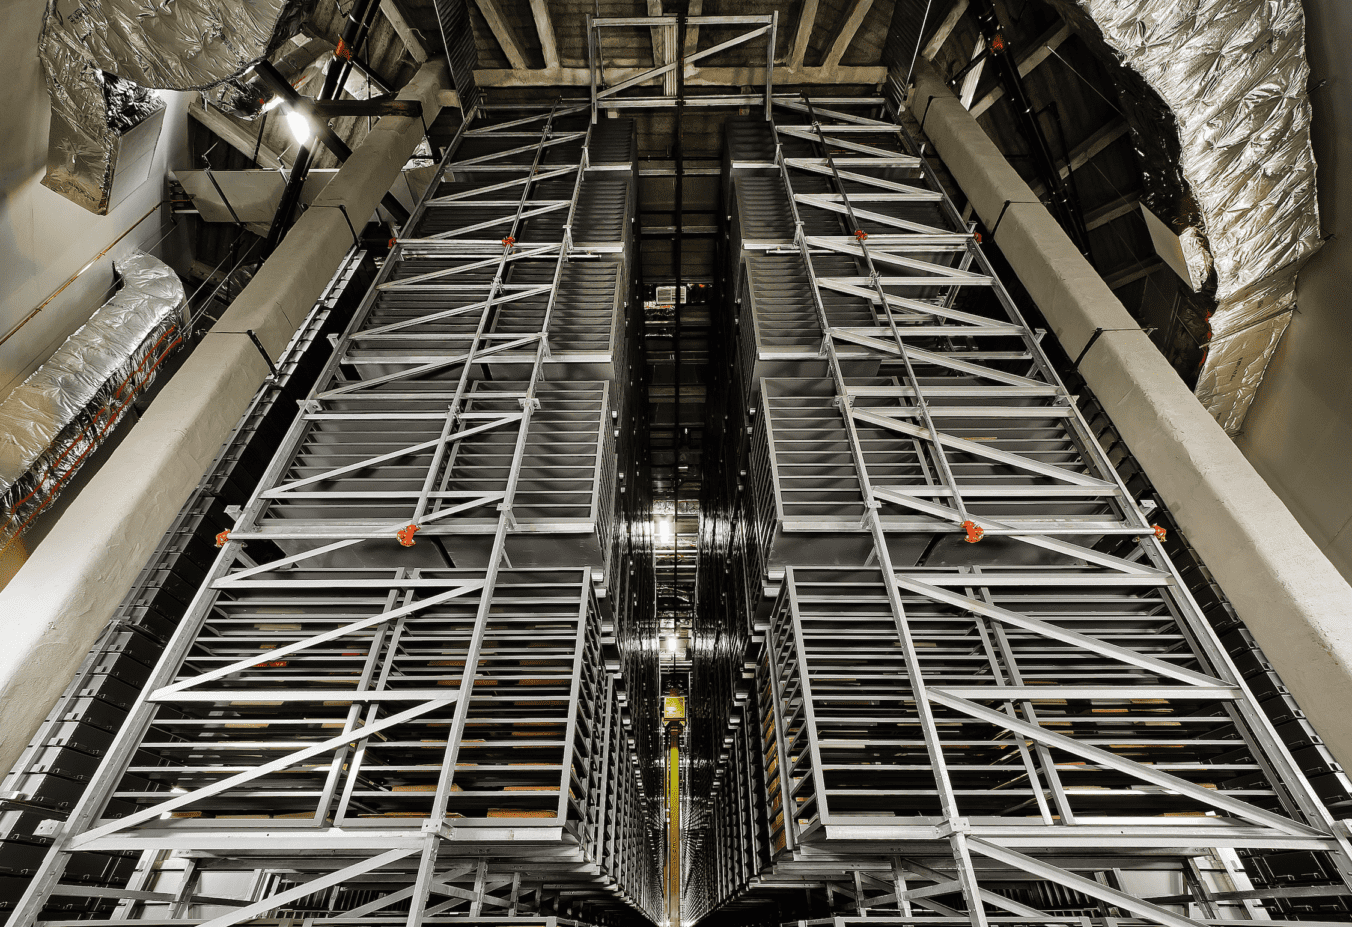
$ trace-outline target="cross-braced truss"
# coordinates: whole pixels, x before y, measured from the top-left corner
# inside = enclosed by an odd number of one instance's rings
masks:
[[[591,165],[589,108],[560,106],[509,121],[467,121],[232,531],[97,776],[55,841],[12,923],[27,924],[65,899],[107,898],[106,919],[224,927],[262,917],[305,917],[315,923],[416,924],[466,916],[527,924],[612,909],[656,910],[658,888],[644,795],[621,712],[620,681],[607,671],[599,593],[611,582],[617,427],[625,402],[613,390],[626,362],[622,331],[633,174],[625,163]],[[104,861],[131,855],[140,860],[131,881],[99,876]]]
[[[730,516],[703,535],[727,559],[725,586],[702,564],[701,595],[719,604],[693,648],[692,755],[683,807],[685,912],[690,919],[771,897],[807,919],[915,924],[1198,924],[1271,919],[1265,900],[1352,891],[1351,849],[1203,619],[1156,535],[914,145],[873,99],[772,96],[775,17],[686,17],[706,38],[681,49],[678,18],[591,19],[592,99],[501,120],[468,119],[208,574],[85,796],[64,824],[13,922],[25,926],[79,904],[79,923],[229,924],[299,918],[318,924],[502,923],[546,927],[661,907],[645,733],[627,715],[653,682],[610,667],[656,665],[622,612],[651,605],[651,575],[623,565],[652,551],[625,538],[614,474],[635,420],[625,333],[636,192],[625,120],[598,119],[603,108],[760,104],[761,96],[682,98],[683,69],[746,42],[766,43],[765,115],[742,126],[757,143],[731,153],[731,279],[740,322],[728,395]],[[1330,885],[1253,886],[1245,866],[1291,852],[1317,855]],[[605,33],[650,29],[653,67],[607,57]]]
[[[833,913],[899,923],[1062,923],[1100,916],[1174,926],[1269,916],[1260,902],[1283,889],[1253,890],[1242,857],[1298,850],[1323,854],[1339,880],[1328,891],[1348,894],[1352,863],[1344,831],[1326,810],[1249,692],[1168,560],[1156,532],[1112,467],[977,246],[901,128],[871,107],[775,99],[776,123],[763,125],[759,154],[733,150],[734,274],[740,297],[741,408],[751,410],[747,559],[772,584],[753,686],[721,715],[731,727],[715,789],[727,808],[763,802],[767,810],[735,820],[715,806],[707,815],[687,904],[698,914],[758,894],[792,900],[807,887],[824,893]]]
[[[678,105],[726,105],[730,97],[708,96],[686,98],[677,85],[700,67],[716,64],[721,53],[747,46],[762,48],[765,56],[764,91],[760,94],[767,118],[770,114],[778,27],[778,11],[768,15],[652,15],[645,17],[586,17],[592,111],[633,106],[646,108]],[[615,48],[615,36],[628,38],[630,34],[651,34],[653,67],[638,66],[628,47]],[[715,40],[701,49],[697,37],[701,31]],[[657,88],[648,86],[660,81]]]

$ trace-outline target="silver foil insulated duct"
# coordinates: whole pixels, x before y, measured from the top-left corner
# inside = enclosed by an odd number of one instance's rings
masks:
[[[313,5],[313,0],[129,0],[49,0],[39,41],[39,53],[53,104],[46,186],[97,214],[106,214],[122,135],[162,105],[147,88],[180,90],[205,89],[243,73],[293,35]]]
[[[1157,92],[1174,114],[1181,142],[1181,170],[1200,208],[1217,276],[1217,310],[1211,320],[1212,338],[1195,392],[1230,435],[1238,432],[1295,305],[1295,270],[1321,245],[1314,162],[1310,139],[1311,109],[1305,92],[1309,74],[1304,49],[1304,16],[1299,0],[1074,0],[1100,29],[1106,44]]]
[[[151,382],[161,361],[180,344],[187,333],[187,296],[181,280],[164,262],[142,251],[114,262],[122,287],[37,370],[0,403],[0,550],[25,531],[35,517],[55,499],[67,481],[125,415],[138,393]]]

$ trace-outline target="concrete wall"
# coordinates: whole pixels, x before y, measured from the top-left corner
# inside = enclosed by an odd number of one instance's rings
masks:
[[[1352,345],[1352,169],[1352,63],[1345,45],[1352,32],[1352,4],[1344,0],[1305,0],[1307,48],[1314,83],[1327,79],[1329,83],[1311,94],[1314,112],[1312,135],[1318,170],[1319,202],[1324,233],[1336,233],[1298,276],[1298,309],[1262,383],[1236,443],[1258,471],[1284,501],[1321,550],[1348,579],[1352,581],[1352,377],[1349,373]]]
[[[46,0],[5,0],[0,3],[0,59],[5,62],[5,89],[0,95],[0,265],[0,338],[74,274],[163,199],[165,170],[188,166],[186,107],[190,94],[170,92],[161,135],[146,182],[130,192],[105,216],[95,216],[40,184],[45,169],[50,105],[42,68],[35,53]],[[7,394],[56,349],[109,295],[112,284],[112,259],[160,240],[171,224],[164,212],[149,217],[0,348],[0,398]],[[173,261],[176,236],[171,235],[155,252]]]

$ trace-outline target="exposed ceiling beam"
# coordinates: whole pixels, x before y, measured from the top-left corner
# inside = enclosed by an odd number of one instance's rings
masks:
[[[226,115],[213,107],[205,107],[196,99],[189,104],[189,114],[207,128],[232,147],[265,168],[270,169],[285,169],[285,165],[277,153],[258,143],[256,134],[246,129]],[[257,158],[253,155],[257,148]]]
[[[392,96],[384,96],[345,100],[313,101],[307,107],[321,119],[327,119],[357,116],[374,116],[395,115],[421,118],[422,110],[419,101],[399,99]]]
[[[950,9],[948,13],[921,53],[922,57],[931,61],[935,58],[968,8],[970,0],[959,0]]]
[[[659,67],[668,63],[667,44],[667,37],[671,29],[666,26],[650,26],[654,67]],[[674,95],[675,91],[675,71],[669,71],[663,77],[663,94]],[[647,12],[650,17],[663,17],[662,0],[647,0]]]
[[[830,46],[822,66],[828,71],[838,67],[844,55],[857,33],[873,4],[873,0],[853,0],[848,13],[843,21]]]
[[[560,64],[557,41],[548,9],[547,0],[529,0],[541,46],[546,68],[558,68]]]
[[[1135,213],[1139,206],[1139,194],[1128,194],[1085,214],[1086,231],[1091,231],[1107,224],[1123,216]]]
[[[413,59],[420,65],[428,60],[429,56],[427,49],[417,32],[410,24],[408,19],[397,0],[381,0],[380,8],[382,13],[390,24]]]
[[[1111,121],[1069,152],[1069,161],[1059,167],[1062,179],[1068,178],[1071,172],[1079,169],[1117,140],[1129,133],[1129,127],[1125,120],[1118,118]]]
[[[264,83],[284,101],[284,106],[304,112],[308,111],[315,117],[311,121],[317,138],[341,163],[351,156],[352,150],[330,125],[330,119],[313,112],[313,100],[304,97],[266,60],[255,65],[255,72]]]
[[[815,23],[818,7],[818,0],[803,0],[793,46],[788,64],[790,70],[802,69],[809,42]]]
[[[1116,141],[1129,133],[1129,126],[1124,119],[1119,117],[1112,120],[1070,151],[1068,160],[1057,165],[1061,179],[1067,179],[1073,171],[1078,170]],[[1031,188],[1040,199],[1045,193],[1045,185],[1039,182],[1031,185]]]
[[[495,0],[476,0],[477,5],[507,58],[511,68],[518,70],[526,70],[529,66],[521,48],[509,24]]]
[[[1110,289],[1116,290],[1136,281],[1149,276],[1166,266],[1164,261],[1158,257],[1154,257],[1122,269],[1109,275],[1104,276],[1104,281]]]
[[[654,68],[666,63],[663,37],[665,29],[661,26],[651,26],[650,30],[652,45],[652,53]],[[647,13],[649,17],[659,17],[663,15],[662,0],[646,0]]]
[[[684,48],[684,55],[690,55],[697,51],[699,38],[700,27],[696,24],[688,24]],[[693,17],[702,15],[703,0],[688,0],[688,15]]]
[[[1053,26],[1037,40],[1036,44],[1017,58],[1017,69],[1020,77],[1024,77],[1046,60],[1058,46],[1072,34],[1069,25],[1062,23]],[[974,117],[979,117],[1004,95],[1004,87],[998,83],[994,88],[972,106],[970,110]]]
[[[527,87],[590,86],[591,72],[586,68],[562,68],[556,69],[517,70],[513,69],[481,69],[474,72],[479,87]],[[840,66],[835,68],[805,67],[794,71],[781,68],[775,68],[775,84],[878,84],[887,81],[887,68],[883,66]],[[763,85],[765,80],[765,66],[700,68],[696,65],[689,65],[684,83],[691,86],[739,87],[747,85]],[[607,79],[621,81],[652,69],[645,67],[628,69],[607,68]]]
[[[981,56],[985,49],[984,40],[978,37],[974,48],[969,70],[963,80],[959,93],[959,99],[963,106],[970,109],[974,97],[977,90],[987,58]]]

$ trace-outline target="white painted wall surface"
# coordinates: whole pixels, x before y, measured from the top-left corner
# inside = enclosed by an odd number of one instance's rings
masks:
[[[0,98],[0,337],[43,302],[71,276],[128,229],[165,197],[165,170],[188,167],[186,106],[191,94],[170,92],[162,130],[146,182],[130,192],[104,216],[96,216],[41,185],[45,168],[50,108],[45,80],[36,52],[45,0],[0,0],[0,61],[4,61],[4,83]],[[0,397],[6,395],[59,346],[111,293],[113,258],[159,241],[171,227],[167,209],[147,219],[0,347]],[[181,258],[180,232],[169,235],[153,252],[179,267]]]
[[[1352,139],[1352,61],[1345,46],[1352,31],[1352,4],[1345,0],[1303,0],[1307,18],[1306,41],[1313,85],[1325,79],[1328,83],[1311,93],[1313,112],[1312,130],[1323,234],[1335,234],[1298,275],[1297,290],[1298,309],[1270,365],[1236,443],[1333,564],[1352,582],[1352,371]]]

